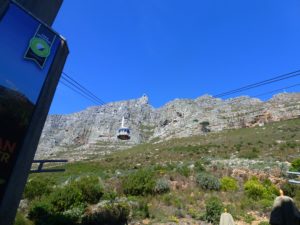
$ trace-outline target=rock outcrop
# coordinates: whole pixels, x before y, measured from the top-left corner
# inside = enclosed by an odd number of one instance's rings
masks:
[[[111,103],[101,106],[95,106],[74,114],[64,115],[50,115],[47,120],[42,134],[36,158],[46,158],[61,157],[76,160],[88,159],[99,157],[99,155],[108,154],[113,151],[120,150],[142,143],[151,141],[155,142],[173,138],[177,138],[204,134],[207,132],[217,132],[226,129],[232,129],[244,127],[261,126],[270,122],[298,118],[300,115],[300,93],[285,93],[273,96],[270,100],[264,102],[256,98],[251,98],[246,96],[225,100],[220,99],[207,95],[198,98],[194,100],[188,99],[175,99],[159,109],[155,109],[149,104],[148,97],[144,96],[138,99]],[[121,124],[123,115],[125,118],[125,123],[131,130],[131,137],[130,141],[121,141],[116,139],[116,133]]]

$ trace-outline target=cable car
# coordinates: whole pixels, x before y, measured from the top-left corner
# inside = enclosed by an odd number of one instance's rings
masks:
[[[119,128],[117,136],[118,139],[123,140],[129,140],[130,138],[130,129],[124,126],[124,116],[122,119],[122,123],[121,128]]]

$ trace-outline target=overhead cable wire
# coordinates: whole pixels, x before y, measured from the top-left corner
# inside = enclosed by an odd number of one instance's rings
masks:
[[[241,103],[245,101],[246,102],[250,100],[248,98],[246,99],[242,98],[241,100],[238,96],[237,98],[230,98],[233,99],[229,102],[226,102],[230,100],[230,99],[225,100],[223,101],[219,104],[215,104],[214,107],[227,106],[236,103]],[[298,86],[300,86],[300,83],[297,84],[283,87],[282,88],[273,90],[271,91],[265,92],[255,95],[251,96],[247,96],[247,97],[252,98],[260,97],[266,95],[273,93],[275,93],[279,91],[285,90]]]
[[[223,97],[229,95],[230,95],[241,92],[258,87],[269,84],[277,82],[283,80],[298,76],[300,75],[300,70],[299,70],[292,72],[288,73],[278,76],[262,81],[247,85],[240,88],[234,89],[230,91],[225,92],[215,95],[214,97],[218,98],[219,97]]]
[[[73,78],[66,73],[64,71],[62,74],[63,76],[61,77],[65,80],[68,80],[69,83],[72,83],[73,86],[77,86],[75,87],[82,92],[83,92],[88,95],[92,98],[94,99],[101,104],[105,104],[105,102],[103,100],[96,96],[96,95],[86,88],[81,84]]]
[[[60,83],[67,87],[73,91],[80,95],[84,98],[96,104],[100,104],[99,103],[92,99],[88,96],[87,96],[80,92],[75,88],[69,84],[62,80],[60,80]]]
[[[266,106],[257,106],[261,108],[255,110],[249,111],[248,112],[246,108],[238,110],[240,111],[235,112],[235,118],[238,119],[247,115],[248,115],[264,111],[264,110],[268,110]],[[277,89],[252,96],[248,96],[251,98],[258,97],[266,95],[280,91],[289,89],[295,87],[300,86],[300,83],[299,83],[297,84],[296,84],[280,88],[281,89]],[[223,105],[225,106],[226,105],[235,103],[235,104],[243,102],[246,102],[250,99],[234,99],[234,100],[228,103],[227,102],[223,102],[220,104],[213,105],[216,107],[219,107]],[[283,108],[287,109],[288,108],[300,106],[300,104],[292,104],[285,107]],[[229,112],[222,112],[217,116],[221,116],[228,113]],[[231,115],[230,117],[226,117],[226,119],[233,119],[233,117]],[[219,124],[214,124],[214,126],[217,125]],[[221,125],[220,123],[219,125]]]
[[[81,89],[75,84],[73,84],[75,83],[71,81],[62,76],[61,79],[62,77],[61,81],[65,81],[63,82],[69,84],[69,86],[73,86],[71,87],[77,91],[75,92],[79,92],[83,94],[81,95],[87,96],[90,100],[92,99],[94,103],[102,105],[102,102],[99,101],[95,98],[85,91],[84,91]]]
[[[285,87],[271,91],[256,95],[255,95],[251,97],[258,97],[270,94],[275,93],[279,91],[283,91],[297,86],[300,86],[300,82],[299,84],[297,84]]]

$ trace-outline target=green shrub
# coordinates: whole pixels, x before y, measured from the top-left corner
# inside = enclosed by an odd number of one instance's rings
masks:
[[[273,200],[267,199],[263,199],[259,201],[258,200],[258,204],[260,208],[260,211],[266,212],[270,212],[272,209],[273,204]]]
[[[148,218],[150,217],[150,213],[148,203],[145,199],[140,199],[139,198],[138,203],[133,209],[133,213],[132,217],[135,219],[143,219]]]
[[[47,200],[43,199],[44,200],[33,202],[33,203],[30,208],[29,213],[29,219],[33,221],[35,225],[55,225],[59,224],[60,225],[71,225],[75,224],[76,221],[74,221],[70,218],[57,212],[54,212],[53,207]]]
[[[53,212],[53,208],[49,201],[45,200],[47,199],[41,199],[43,200],[33,202],[29,210],[28,218],[35,222],[41,220],[46,219],[48,214]]]
[[[273,200],[274,200],[275,197],[279,195],[279,191],[277,187],[268,179],[267,179],[262,182],[262,183],[265,188],[264,194],[263,197],[264,199]]]
[[[97,176],[87,176],[79,179],[80,180],[73,181],[71,185],[77,186],[80,191],[81,191],[83,198],[83,200],[87,203],[91,204],[95,204],[99,202],[99,201],[103,195],[104,191],[103,185],[102,184]]]
[[[102,199],[107,200],[111,201],[109,202],[114,202],[118,196],[117,192],[113,191],[106,191],[103,196]]]
[[[255,217],[254,216],[250,214],[246,214],[245,216],[244,214],[244,222],[249,223],[247,224],[251,224],[255,219]]]
[[[158,179],[156,182],[155,188],[154,189],[155,193],[159,194],[166,193],[170,191],[170,188],[168,180],[164,178],[160,178],[162,179]]]
[[[252,210],[256,209],[256,202],[258,202],[252,199],[247,197],[243,197],[242,199],[241,197],[240,204],[240,208],[243,210],[250,210],[248,209]]]
[[[176,169],[177,172],[183,176],[188,177],[191,173],[191,172],[190,168],[186,165],[178,165]]]
[[[269,225],[269,222],[267,221],[263,221],[258,224],[259,225]]]
[[[70,209],[82,206],[83,202],[84,204],[84,199],[83,195],[81,191],[76,185],[72,184],[68,184],[68,185],[56,189],[55,192],[52,192],[49,197],[49,200],[55,212],[63,212]]]
[[[113,225],[117,225],[126,224],[129,219],[130,209],[129,205],[126,203],[109,203],[102,206],[100,206],[95,210],[88,212],[83,216],[81,225],[96,225],[100,224]]]
[[[14,225],[33,225],[30,221],[25,218],[25,216],[20,213],[17,213],[15,220]]]
[[[122,184],[124,192],[127,195],[132,195],[136,196],[141,195],[145,195],[152,194],[154,190],[155,184],[154,175],[152,171],[146,170],[142,169],[144,170],[139,170],[127,176],[122,180]]]
[[[83,215],[85,210],[85,206],[83,205],[81,205],[81,206],[73,208],[63,212],[62,215],[69,219],[70,220],[76,222],[80,221],[80,220]]]
[[[197,183],[202,189],[207,190],[219,190],[220,188],[220,183],[218,179],[214,176],[207,173],[199,173],[196,178],[196,181]]]
[[[288,182],[285,183],[281,185],[281,189],[283,190],[284,194],[293,198],[294,196],[295,198],[297,188],[296,185],[294,185]]]
[[[238,186],[237,182],[234,178],[228,177],[224,177],[220,180],[221,186],[221,190],[226,191],[234,191],[238,190]]]
[[[258,179],[254,178],[253,178],[249,180],[244,184],[244,189],[247,196],[248,197],[255,200],[259,200],[262,199],[265,191],[265,187],[260,183]]]
[[[248,197],[254,200],[259,200],[263,199],[272,200],[279,194],[279,192],[275,185],[271,183],[271,181],[267,179],[262,182],[259,181],[256,177],[252,177],[251,179],[247,181],[244,185],[245,192],[247,196]]]
[[[48,195],[53,191],[53,187],[55,184],[51,179],[42,177],[38,177],[30,180],[27,183],[24,192],[24,197],[29,200],[33,200],[33,199],[42,197],[44,195]]]
[[[196,161],[195,164],[195,171],[199,173],[200,172],[205,172],[205,167],[203,165],[204,163],[201,159],[200,161]]]
[[[290,170],[293,171],[295,171],[300,172],[300,158],[298,159],[296,159],[292,161]]]
[[[241,158],[250,159],[255,159],[259,157],[259,155],[257,151],[252,149],[253,150],[246,150],[239,153],[239,157]]]
[[[221,213],[223,212],[223,205],[222,201],[218,198],[213,196],[214,197],[209,198],[205,203],[206,203],[206,208],[205,217],[206,221],[213,223],[215,225],[217,225],[219,222]]]

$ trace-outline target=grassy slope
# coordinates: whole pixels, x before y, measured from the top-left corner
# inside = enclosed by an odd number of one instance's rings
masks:
[[[100,176],[107,184],[111,185],[111,179],[118,179],[117,170],[122,174],[128,173],[138,168],[154,168],[163,165],[169,165],[164,170],[156,169],[161,172],[171,180],[175,180],[184,183],[192,183],[189,177],[186,177],[179,173],[174,172],[174,168],[182,163],[188,165],[200,160],[208,162],[215,159],[244,158],[252,158],[265,161],[267,165],[275,161],[290,161],[299,156],[300,146],[300,118],[295,120],[283,121],[269,124],[264,127],[248,128],[236,130],[229,130],[218,133],[211,133],[204,136],[198,136],[171,140],[158,143],[150,143],[144,144],[97,159],[93,161],[85,161],[66,164],[66,173],[54,173],[49,175],[58,183],[62,183],[71,177],[76,177],[88,174],[95,174]],[[246,220],[248,210],[247,206],[256,203],[250,203],[244,197],[242,186],[240,182],[240,188],[237,192],[228,194],[223,192],[205,191],[192,185],[185,189],[172,190],[170,193],[162,195],[145,197],[150,206],[150,213],[159,221],[165,221],[174,215],[182,213],[186,215],[201,214],[205,209],[204,201],[212,195],[217,195],[231,209],[231,213],[241,220]],[[30,177],[46,176],[45,174],[35,174]],[[220,177],[223,175],[216,175]]]
[[[62,181],[70,177],[76,177],[83,174],[97,174],[104,178],[110,176],[110,174],[116,170],[124,170],[133,169],[140,164],[144,167],[164,163],[192,162],[201,159],[207,160],[216,159],[227,159],[233,156],[239,158],[253,158],[263,160],[268,162],[279,161],[290,161],[297,157],[300,157],[300,119],[272,123],[262,127],[250,128],[246,128],[235,130],[229,130],[218,133],[210,133],[205,136],[197,136],[171,140],[159,143],[148,143],[139,145],[129,149],[114,153],[92,161],[85,161],[66,164],[66,173],[55,173],[50,175],[55,179]],[[32,176],[44,176],[42,174]]]

